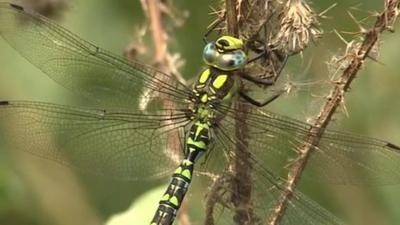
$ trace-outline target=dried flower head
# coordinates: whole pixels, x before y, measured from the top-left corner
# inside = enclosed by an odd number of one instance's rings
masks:
[[[322,32],[318,27],[317,15],[315,13],[305,1],[301,0],[288,0],[284,9],[281,15],[281,21],[280,23],[281,27],[274,42],[276,46],[290,53],[297,53],[302,51],[307,46],[310,41],[315,39],[321,36]]]

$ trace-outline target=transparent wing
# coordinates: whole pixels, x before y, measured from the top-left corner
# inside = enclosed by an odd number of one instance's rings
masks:
[[[274,213],[274,208],[278,201],[280,196],[285,190],[282,185],[282,180],[268,169],[268,165],[264,165],[264,160],[257,155],[247,151],[251,145],[252,137],[247,141],[235,137],[235,132],[224,124],[215,130],[215,147],[212,151],[213,157],[216,151],[228,153],[225,161],[221,160],[224,156],[216,159],[210,156],[206,166],[213,168],[207,171],[216,171],[217,166],[221,171],[221,165],[225,165],[223,171],[218,173],[207,174],[213,182],[209,186],[206,203],[206,212],[204,224],[217,224],[221,225],[242,224],[257,224],[255,225],[268,224],[272,220]],[[286,210],[281,220],[278,224],[291,225],[297,224],[312,225],[338,225],[344,223],[313,201],[296,190],[292,199],[288,202]],[[240,132],[246,129],[243,125]]]
[[[8,102],[2,101],[0,105],[0,138],[3,143],[10,144],[14,148],[29,152],[40,157],[50,159],[92,174],[103,175],[115,179],[124,179],[133,180],[170,174],[176,167],[182,153],[181,144],[172,145],[170,140],[181,140],[178,134],[182,135],[187,120],[184,114],[176,110],[160,111],[156,114],[149,115],[133,111],[121,112],[79,108],[38,102]]]
[[[150,97],[165,97],[172,101],[180,102],[186,98],[189,91],[186,86],[170,76],[137,62],[130,62],[98,47],[80,38],[67,30],[36,13],[27,11],[19,6],[8,3],[0,3],[0,35],[25,58],[59,84],[88,98],[94,106],[126,108],[139,107]]]
[[[333,182],[337,184],[374,185],[399,183],[400,179],[400,147],[388,142],[376,139],[353,134],[329,130],[326,130],[323,135],[318,146],[313,146],[313,152],[308,162],[305,173],[301,176],[317,181]],[[239,127],[248,127],[247,134],[250,138],[248,144],[251,151],[257,159],[262,159],[262,162],[277,174],[286,177],[288,172],[285,169],[298,154],[297,151],[304,143],[311,127],[310,125],[290,118],[274,114],[270,112],[253,109],[250,113],[246,115],[246,120],[236,122]],[[235,116],[242,113],[229,109],[226,117],[221,126],[233,130],[235,125]]]

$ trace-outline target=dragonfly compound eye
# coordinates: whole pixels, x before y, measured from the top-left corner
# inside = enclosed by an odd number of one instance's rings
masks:
[[[217,59],[214,64],[215,67],[222,70],[227,71],[231,71],[236,70],[242,68],[246,65],[247,60],[247,56],[246,55],[243,51],[239,49],[221,54],[217,57]]]
[[[236,70],[242,68],[247,62],[247,56],[242,49],[242,40],[238,39],[228,36],[224,36],[220,38],[214,43],[210,43],[205,46],[203,53],[203,59],[206,64],[213,67],[217,68],[221,70],[228,71]],[[222,52],[220,47],[217,46],[222,44],[225,48]],[[229,41],[225,38],[228,37],[232,38],[236,41]]]
[[[215,62],[219,54],[216,49],[215,44],[216,43],[210,43],[206,45],[203,51],[203,59],[206,64],[211,65]]]

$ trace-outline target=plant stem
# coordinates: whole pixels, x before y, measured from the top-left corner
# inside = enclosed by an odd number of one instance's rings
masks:
[[[364,63],[370,51],[374,47],[382,33],[387,30],[390,30],[390,26],[394,23],[398,15],[399,1],[397,0],[385,0],[385,8],[378,16],[374,26],[364,35],[364,40],[353,56],[351,62],[343,72],[341,76],[333,88],[326,102],[322,108],[314,123],[308,132],[308,136],[305,138],[303,146],[298,149],[299,155],[290,167],[289,169],[287,181],[285,185],[285,190],[281,195],[274,208],[273,213],[268,220],[268,225],[278,225],[284,215],[290,199],[293,197],[293,193],[298,183],[310,157],[314,149],[318,145],[323,134],[337,108],[340,106],[343,101],[344,93],[348,91],[351,83],[354,79]]]

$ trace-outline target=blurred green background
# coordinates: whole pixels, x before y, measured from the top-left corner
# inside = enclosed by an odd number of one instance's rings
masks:
[[[132,207],[127,219],[116,219],[117,225],[148,223],[148,218],[154,213],[155,205],[164,189],[163,183],[151,182],[120,182],[74,174],[68,168],[6,148],[0,145],[0,225],[32,225],[103,224],[115,215],[123,212]],[[345,103],[348,115],[338,111],[332,126],[339,129],[367,135],[400,143],[400,71],[400,33],[385,34],[381,41],[379,64],[368,60],[347,94]],[[329,71],[326,64],[333,55],[343,51],[345,46],[333,31],[358,31],[358,27],[348,15],[347,10],[353,9],[353,13],[359,18],[367,16],[366,10],[372,12],[382,9],[383,1],[369,0],[358,1],[350,0],[337,0],[333,1],[314,1],[312,5],[319,13],[334,3],[339,4],[326,14],[327,18],[321,21],[325,34],[319,42],[306,50],[303,57],[298,56],[291,58],[283,75],[300,86],[299,91],[282,98],[270,106],[270,110],[299,119],[304,121],[316,115],[330,84],[319,85],[321,81],[329,81]],[[58,22],[83,38],[121,55],[132,39],[134,31],[145,22],[145,18],[138,0],[72,0],[67,2],[67,7],[57,15]],[[352,224],[400,224],[400,184],[376,188],[365,188],[317,186],[308,185],[306,192],[315,200]],[[1,40],[0,45],[0,100],[36,100],[67,104],[72,94],[56,84],[27,62]],[[187,63],[181,71],[187,79],[197,74],[202,65],[201,54],[203,46],[202,36],[207,26],[212,19],[209,15],[211,5],[216,5],[215,1],[177,1],[177,8],[189,12],[189,16],[183,27],[178,29],[171,39],[170,51],[180,53]],[[203,210],[202,206],[198,203],[195,210]],[[350,40],[350,35],[343,36]]]

